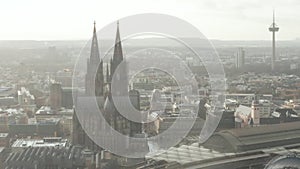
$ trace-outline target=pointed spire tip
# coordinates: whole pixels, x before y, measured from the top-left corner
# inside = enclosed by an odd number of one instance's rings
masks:
[[[96,33],[96,22],[95,19],[93,25],[94,23],[94,33]]]

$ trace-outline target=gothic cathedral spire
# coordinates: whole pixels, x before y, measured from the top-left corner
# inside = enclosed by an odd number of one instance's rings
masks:
[[[97,63],[97,65],[100,61],[100,56],[99,52],[98,43],[96,29],[96,23],[94,20],[94,27],[93,32],[92,43],[91,47],[90,60],[91,63]]]
[[[86,81],[85,90],[87,95],[90,96],[96,95],[97,96],[102,96],[103,94],[104,83],[103,66],[103,62],[104,61],[100,60],[100,56],[98,44],[96,29],[96,22],[94,22],[93,34],[91,46],[90,57],[87,62],[87,68]]]
[[[123,60],[123,54],[121,41],[119,27],[119,20],[117,23],[117,29],[115,42],[114,47],[114,51],[112,60],[111,75],[113,75],[117,67]]]

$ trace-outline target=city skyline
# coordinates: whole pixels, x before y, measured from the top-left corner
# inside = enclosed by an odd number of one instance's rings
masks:
[[[94,37],[82,48],[83,41],[1,41],[0,82],[0,168],[14,169],[18,168],[29,169],[35,168],[98,169],[115,169],[120,168],[137,169],[174,168],[204,168],[208,169],[223,168],[252,168],[261,169],[282,164],[282,158],[286,161],[285,166],[297,168],[300,164],[300,80],[300,50],[297,41],[289,41],[276,49],[279,57],[275,60],[275,33],[278,29],[275,24],[275,18],[270,29],[273,34],[273,51],[269,41],[263,41],[267,46],[260,45],[259,41],[212,42],[217,43],[215,48],[205,44],[203,39],[196,40],[198,30],[187,22],[168,15],[145,14],[140,17],[134,16],[114,22],[97,33],[96,23],[90,25],[90,34]],[[167,42],[169,35],[164,39],[152,39],[151,32],[163,32],[157,35],[175,34],[175,38],[191,41],[188,45],[176,45]],[[144,40],[146,34],[134,34],[138,31],[149,33],[150,38]],[[279,161],[274,155],[280,156]],[[115,40],[110,42],[106,38]],[[101,51],[107,51],[104,55]]]

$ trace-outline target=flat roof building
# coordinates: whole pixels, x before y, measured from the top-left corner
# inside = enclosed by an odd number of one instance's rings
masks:
[[[204,147],[215,150],[221,152],[227,152],[225,153],[234,152],[238,152],[251,151],[260,149],[293,144],[298,144],[300,141],[300,122],[289,122],[291,123],[286,123],[270,125],[247,128],[235,129],[221,131],[216,133],[203,144]]]
[[[67,145],[67,140],[60,137],[45,137],[42,139],[18,139],[13,143],[11,147],[14,148],[18,148],[35,147],[58,147],[56,146],[62,147],[66,147]]]

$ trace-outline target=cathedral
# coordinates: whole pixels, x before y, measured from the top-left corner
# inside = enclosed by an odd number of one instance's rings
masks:
[[[117,26],[115,41],[113,49],[113,53],[112,57],[106,64],[106,70],[104,74],[104,63],[100,56],[99,47],[97,36],[96,27],[95,22],[94,25],[93,34],[90,52],[90,56],[87,60],[87,70],[85,78],[85,96],[89,96],[96,97],[99,108],[103,114],[106,121],[110,126],[120,133],[127,136],[133,136],[142,132],[142,127],[141,123],[132,122],[125,117],[120,114],[116,108],[114,102],[112,98],[112,90],[119,96],[123,96],[129,93],[129,97],[132,104],[137,110],[140,110],[139,101],[139,95],[138,91],[134,90],[129,91],[128,84],[127,64],[123,54],[121,38],[120,37],[119,23],[118,21]],[[73,144],[81,145],[95,151],[99,151],[103,149],[96,144],[92,140],[84,130],[78,119],[78,115],[74,111],[73,124]],[[100,122],[96,122],[97,124],[92,124],[94,119],[86,121],[92,125],[96,125],[97,127],[91,126],[96,130],[103,125],[99,124]],[[111,83],[113,79],[117,87],[112,88]]]

